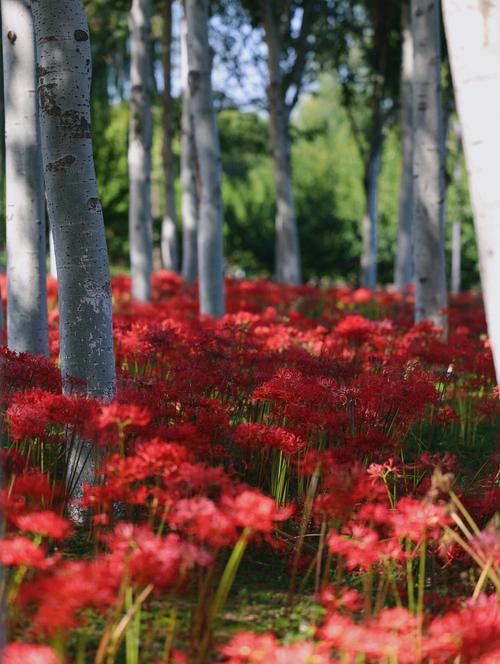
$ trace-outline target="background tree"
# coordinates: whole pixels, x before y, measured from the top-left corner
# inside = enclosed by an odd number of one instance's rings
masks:
[[[48,212],[54,236],[58,278],[60,334],[60,360],[64,391],[85,390],[88,394],[110,400],[115,394],[115,369],[112,332],[111,290],[102,211],[96,184],[90,128],[91,57],[88,26],[81,0],[36,0],[33,5],[37,58],[38,92],[44,173]],[[78,449],[73,450],[69,465],[69,477],[79,477],[78,488],[80,492],[84,482],[93,480],[92,451],[84,441]]]
[[[500,308],[498,304],[498,285],[500,281],[500,225],[499,220],[500,200],[498,184],[498,156],[500,152],[500,135],[498,129],[498,122],[500,115],[500,34],[497,28],[500,23],[500,4],[496,2],[483,2],[479,0],[464,3],[459,0],[443,0],[443,13],[454,87],[467,163],[478,243],[483,294],[497,377],[500,381]]]
[[[335,29],[326,24],[322,33],[323,43],[320,50],[323,61],[337,69],[342,89],[343,102],[363,165],[362,179],[365,203],[361,226],[360,282],[365,287],[374,288],[377,282],[378,254],[378,213],[379,177],[384,141],[389,127],[395,116],[399,91],[399,75],[401,44],[401,4],[393,0],[364,0],[356,3],[335,3],[330,13]],[[330,44],[329,53],[326,47]]]
[[[198,275],[197,238],[199,211],[199,202],[196,173],[197,169],[197,162],[191,97],[188,79],[189,67],[188,62],[187,21],[184,13],[181,22],[180,30],[181,44],[181,61],[180,65],[181,73],[182,112],[181,119],[181,189],[182,211],[182,278],[189,283],[193,283]]]
[[[152,5],[151,0],[133,0],[129,16],[131,61],[130,66],[130,104],[128,161],[130,185],[129,214],[130,256],[132,279],[132,298],[141,301],[149,301],[151,296],[151,276],[153,269],[153,238],[151,204],[151,158],[152,124],[151,99],[152,89],[151,40],[151,25]]]
[[[2,4],[2,37],[4,77],[6,170],[7,298],[7,334],[9,347],[16,351],[48,356],[48,329],[45,254],[45,202],[41,158],[35,75],[35,48],[31,2],[23,0],[5,0]]]
[[[208,36],[208,0],[186,0],[186,8],[188,43],[189,84],[192,106],[196,151],[199,167],[201,188],[198,233],[198,255],[200,312],[217,318],[224,314],[223,254],[223,214],[221,184],[221,171],[219,137],[213,103],[211,76],[212,55],[210,51]]]
[[[165,198],[164,211],[161,229],[161,250],[162,264],[166,269],[178,271],[177,225],[177,217],[175,201],[175,191],[174,186],[175,178],[172,147],[174,111],[171,92],[172,46],[172,0],[164,0],[162,10],[162,58],[164,83],[163,98],[163,157]]]
[[[302,279],[299,238],[293,192],[290,153],[290,115],[300,96],[312,49],[314,26],[325,13],[320,11],[326,5],[319,0],[305,2],[281,0],[271,3],[260,0],[244,0],[243,5],[250,13],[252,24],[263,29],[265,42],[267,46],[267,101],[276,196],[275,275],[279,282],[300,283]]]
[[[411,6],[414,49],[413,110],[414,134],[414,183],[415,233],[414,250],[416,290],[415,321],[429,320],[446,329],[446,316],[443,310],[447,302],[444,248],[444,220],[442,207],[444,199],[444,150],[440,78],[441,56],[440,42],[441,38],[439,1],[412,0]]]
[[[402,160],[402,165],[400,183],[399,204],[394,273],[394,284],[398,290],[402,290],[413,281],[414,272],[413,259],[413,215],[414,211],[413,198],[413,92],[413,38],[411,26],[410,0],[403,0],[401,4],[401,20],[402,42],[400,97],[400,125]]]

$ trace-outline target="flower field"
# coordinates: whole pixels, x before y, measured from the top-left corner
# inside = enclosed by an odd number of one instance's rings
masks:
[[[3,657],[6,664],[210,662],[326,664],[342,662],[493,664],[500,661],[500,546],[498,462],[500,406],[481,303],[474,293],[451,299],[447,341],[428,323],[413,325],[413,296],[379,291],[278,286],[272,283],[229,280],[226,284],[228,314],[220,320],[198,319],[195,290],[170,273],[155,274],[153,305],[132,304],[128,277],[113,279],[115,344],[118,372],[118,399],[109,405],[78,394],[63,397],[57,365],[58,341],[55,284],[50,284],[51,362],[1,349],[4,468],[3,506],[6,516],[0,559],[4,567],[3,600],[8,606],[10,642]],[[69,507],[67,495],[79,477],[67,477],[67,459],[82,440],[93,442],[100,481]],[[266,585],[282,621],[242,620],[257,586]],[[245,598],[239,620],[231,622],[236,597]],[[86,518],[68,519],[68,511]]]

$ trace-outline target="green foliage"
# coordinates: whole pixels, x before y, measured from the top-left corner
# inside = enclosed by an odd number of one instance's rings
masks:
[[[363,166],[341,98],[341,92],[333,76],[321,76],[317,91],[305,97],[292,117],[292,158],[293,180],[305,278],[323,277],[357,283],[360,245],[360,224],[364,209]],[[231,267],[243,267],[249,276],[271,275],[273,270],[275,201],[274,182],[269,143],[267,119],[256,113],[243,113],[234,108],[221,110],[218,117],[222,156],[226,262]],[[127,151],[128,111],[126,102],[109,105],[94,99],[93,109],[95,158],[99,184],[104,210],[109,247],[113,263],[126,264],[128,255],[128,184]],[[401,161],[399,132],[396,126],[389,132],[384,144],[379,187],[379,274],[381,283],[392,282]],[[457,218],[462,221],[463,286],[468,287],[478,283],[476,251],[464,165],[460,173],[449,185],[447,195],[447,230],[451,228],[451,220]],[[152,198],[157,238],[164,204],[164,196],[161,151],[162,136],[160,107],[158,102],[154,109]],[[456,160],[464,160],[452,136],[449,147],[449,172],[454,172]],[[174,156],[178,163],[180,149],[178,120],[180,103],[176,101]],[[176,186],[177,206],[180,221],[180,184],[177,172]],[[449,263],[451,236],[451,230],[447,235],[447,254]]]

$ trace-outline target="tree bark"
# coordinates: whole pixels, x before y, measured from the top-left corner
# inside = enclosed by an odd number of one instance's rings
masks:
[[[152,131],[151,92],[152,87],[151,46],[151,0],[133,0],[129,16],[130,41],[131,47],[130,81],[131,85],[128,158],[130,187],[129,218],[130,257],[132,278],[132,298],[139,301],[149,301],[151,297],[151,276],[153,269],[151,194],[151,153]]]
[[[182,96],[181,137],[181,183],[182,193],[181,197],[182,219],[182,278],[189,283],[193,283],[198,277],[197,242],[197,235],[199,212],[199,204],[196,179],[196,163],[197,163],[190,92],[188,82],[188,58],[187,35],[187,23],[184,16],[181,22],[181,62]]]
[[[443,125],[442,121],[440,71],[441,56],[440,51],[440,17],[438,0],[412,0],[412,27],[414,47],[414,81],[413,104],[414,130],[414,195],[415,235],[414,252],[416,287],[415,321],[430,320],[446,331],[447,324],[446,315],[443,310],[447,303],[444,248],[444,227],[442,210],[444,193]]]
[[[366,204],[366,209],[362,224],[362,243],[361,266],[361,285],[366,288],[375,289],[377,281],[378,239],[378,178],[380,169],[380,165],[382,146],[382,138],[378,137],[373,146],[368,163],[365,170],[364,183],[364,188]]]
[[[165,269],[178,271],[177,219],[175,200],[173,151],[172,150],[173,130],[173,104],[171,94],[171,60],[172,38],[172,0],[164,0],[163,13],[163,29],[162,48],[164,81],[163,104],[163,159],[165,190],[165,207],[161,232],[161,248],[162,264]]]
[[[413,59],[413,44],[409,0],[403,0],[402,7],[402,32],[403,38],[402,47],[401,84],[401,110],[400,117],[401,133],[402,167],[400,184],[399,207],[394,274],[394,282],[397,290],[402,290],[413,281],[414,274],[413,257],[413,216],[414,212],[413,197],[413,107],[412,97]]]
[[[5,111],[6,177],[7,290],[7,329],[8,345],[12,350],[48,356],[48,328],[45,253],[45,207],[36,90],[34,31],[30,0],[2,0],[2,32]]]
[[[279,29],[279,20],[273,8],[273,3],[264,2],[264,24],[265,38],[268,50],[268,61],[269,83],[267,89],[272,155],[274,166],[277,211],[276,216],[275,275],[278,282],[298,284],[302,281],[299,239],[292,186],[290,156],[289,116],[283,95],[281,64],[281,47]]]
[[[60,361],[64,392],[82,391],[110,401],[115,394],[115,366],[113,348],[111,290],[102,208],[98,195],[91,142],[90,119],[91,54],[88,28],[82,0],[32,0],[35,28],[38,87],[43,164],[48,212],[54,238],[58,278],[60,330]],[[89,441],[80,441],[69,453],[68,477],[73,479],[74,497],[81,495],[83,484],[94,480],[94,453]]]
[[[219,140],[213,101],[211,81],[211,56],[208,38],[208,0],[186,0],[186,9],[188,33],[188,53],[189,71],[188,78],[193,110],[195,142],[200,173],[201,193],[198,239],[199,290],[200,300],[200,312],[218,318],[224,314],[223,248],[223,211],[221,185],[221,165]]]
[[[456,100],[462,133],[462,138],[467,166],[479,255],[482,287],[489,333],[495,364],[497,380],[500,384],[500,311],[498,295],[498,287],[500,283],[500,192],[498,184],[498,160],[500,152],[500,30],[500,3],[482,0],[443,0],[443,13]]]

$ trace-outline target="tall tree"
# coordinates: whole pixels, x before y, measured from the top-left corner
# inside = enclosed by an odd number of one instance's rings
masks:
[[[378,183],[383,146],[387,129],[394,116],[399,85],[400,39],[400,4],[394,0],[364,0],[338,6],[338,25],[334,33],[339,38],[333,52],[342,87],[343,101],[363,165],[363,188],[365,196],[365,208],[361,228],[362,244],[360,262],[360,280],[363,287],[372,288],[376,287],[378,266]]]
[[[164,79],[163,102],[163,162],[165,189],[165,207],[161,230],[161,254],[163,267],[170,270],[178,271],[177,222],[174,182],[175,177],[172,148],[173,132],[173,102],[171,94],[171,75],[172,65],[171,61],[172,39],[172,0],[164,0],[162,18],[162,55]]]
[[[414,133],[414,193],[415,227],[414,253],[416,288],[415,317],[417,322],[428,319],[446,330],[446,315],[443,311],[447,301],[444,248],[444,218],[443,213],[444,189],[444,150],[440,72],[441,59],[440,44],[441,37],[439,0],[412,0],[411,4],[414,51],[414,74],[413,111]]]
[[[401,7],[402,48],[400,95],[400,120],[402,163],[400,186],[398,222],[394,271],[394,282],[397,289],[402,290],[413,281],[413,248],[412,244],[413,226],[413,107],[412,97],[413,89],[412,83],[413,73],[413,38],[411,28],[410,0],[403,0]]]
[[[198,275],[197,242],[197,235],[199,211],[199,205],[196,174],[197,164],[191,97],[188,81],[188,68],[187,22],[184,14],[181,20],[181,73],[182,95],[181,136],[181,198],[182,220],[182,278],[189,283],[193,283]]]
[[[93,158],[90,125],[91,54],[88,28],[82,0],[33,0],[32,7],[34,19],[37,60],[38,93],[43,163],[48,212],[53,233],[58,275],[60,338],[60,360],[64,391],[82,390],[89,394],[108,400],[115,394],[115,368],[112,331],[111,285],[101,203],[98,196]],[[69,476],[78,479],[76,492],[80,494],[84,482],[93,480],[92,448],[85,441],[73,449],[69,461]]]
[[[500,308],[498,304],[498,285],[500,281],[500,193],[498,185],[498,156],[500,152],[500,30],[500,5],[499,1],[471,0],[466,3],[459,0],[443,0],[443,13],[454,87],[468,172],[480,261],[481,280],[489,332],[496,369],[497,382],[500,382]]]
[[[151,108],[152,78],[151,49],[151,24],[152,4],[151,0],[133,0],[129,16],[131,61],[130,66],[130,91],[129,150],[128,155],[130,188],[129,219],[130,256],[132,279],[132,297],[139,301],[149,301],[151,297],[151,275],[153,270],[152,247],[151,176],[152,113]]]
[[[198,253],[200,312],[217,318],[224,314],[223,248],[223,211],[221,185],[221,168],[219,139],[213,102],[211,79],[211,70],[212,56],[209,45],[208,32],[208,0],[186,0],[186,12],[188,35],[188,54],[189,72],[188,77],[192,105],[196,151],[199,165],[201,191],[198,236]]]
[[[268,54],[268,66],[269,80],[267,90],[272,152],[273,158],[277,208],[276,219],[275,272],[278,281],[296,284],[301,282],[302,277],[298,229],[292,187],[290,152],[289,117],[291,109],[286,102],[286,92],[282,70],[283,48],[282,39],[283,23],[291,21],[291,16],[286,13],[285,2],[270,3],[263,0],[263,22]],[[312,7],[303,11],[302,22],[304,34],[310,25]],[[300,63],[296,55],[296,62]],[[306,34],[302,41],[306,40]]]
[[[2,35],[4,78],[6,165],[7,294],[7,334],[9,347],[16,351],[48,356],[48,329],[45,254],[45,205],[36,92],[35,49],[31,2],[27,0],[3,0],[2,5]]]

